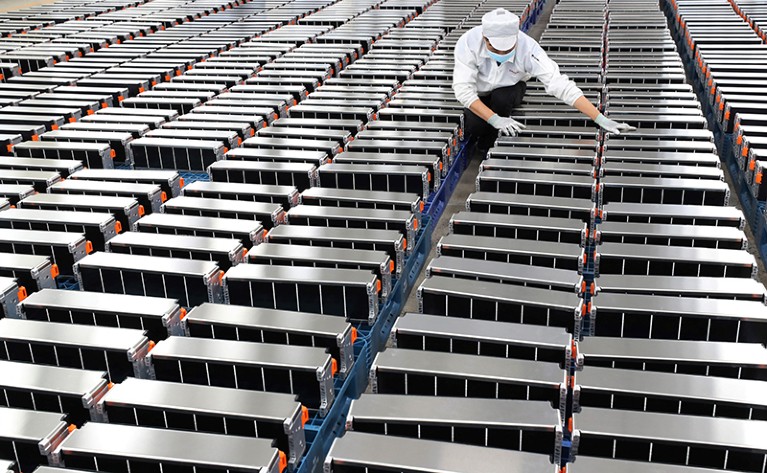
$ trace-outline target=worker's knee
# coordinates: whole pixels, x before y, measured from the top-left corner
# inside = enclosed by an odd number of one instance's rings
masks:
[[[501,87],[493,90],[491,94],[492,109],[500,116],[510,116],[513,110],[521,105],[526,89],[526,82],[521,81],[511,86]]]

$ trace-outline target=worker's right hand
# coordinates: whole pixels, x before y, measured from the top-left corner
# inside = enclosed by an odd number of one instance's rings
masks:
[[[503,135],[510,136],[516,136],[521,130],[526,128],[525,125],[509,117],[501,117],[495,114],[488,119],[487,123],[500,131]]]

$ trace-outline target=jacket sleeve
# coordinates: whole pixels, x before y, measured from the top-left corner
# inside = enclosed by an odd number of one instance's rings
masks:
[[[538,44],[535,44],[531,52],[529,60],[530,74],[535,77],[543,83],[547,93],[558,98],[569,105],[573,105],[576,100],[583,96],[583,93],[577,85],[565,75],[560,73],[559,66],[551,59],[548,56]]]
[[[469,50],[465,36],[459,39],[454,50],[454,56],[453,89],[457,100],[467,108],[475,101],[479,99],[477,92],[477,80],[478,72],[476,59],[473,53]]]

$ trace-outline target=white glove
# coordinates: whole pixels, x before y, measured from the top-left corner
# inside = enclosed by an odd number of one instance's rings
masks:
[[[608,118],[600,113],[594,121],[602,128],[609,133],[613,133],[618,135],[622,132],[628,132],[635,131],[636,128],[625,123],[617,122]]]
[[[487,123],[500,131],[503,135],[510,136],[516,136],[521,130],[526,128],[525,125],[509,117],[501,117],[495,114],[488,119]]]

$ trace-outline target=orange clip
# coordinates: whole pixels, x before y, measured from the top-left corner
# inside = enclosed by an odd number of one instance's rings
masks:
[[[394,273],[395,269],[395,264],[393,260],[390,260],[389,269],[390,269],[390,273]]]
[[[120,94],[117,98],[118,102],[122,102],[124,99],[125,98],[121,95]]]
[[[724,115],[724,119],[727,120],[729,120],[731,115],[731,111],[729,110],[727,110]]]
[[[736,141],[738,145],[741,145],[743,142],[743,135],[739,135]]]
[[[183,177],[182,176],[179,180],[180,187],[183,188],[185,185],[185,181]]]
[[[139,93],[143,93],[145,91],[144,87],[139,87],[138,90]]]
[[[161,194],[161,200],[162,202],[166,202],[168,199],[167,193],[164,191],[162,191]]]
[[[301,408],[302,413],[301,417],[302,425],[305,425],[309,420],[310,416],[308,408],[302,405]]]
[[[139,205],[138,208],[138,213],[140,217],[143,217],[145,214],[145,209],[143,205]]]
[[[334,377],[338,370],[338,363],[336,359],[335,358],[331,358],[331,375]]]
[[[86,243],[86,254],[91,254],[93,251],[94,250],[93,245],[91,241],[87,240]]]
[[[148,345],[148,349],[147,352],[149,352],[153,350],[156,345],[156,343],[155,342],[150,340]]]
[[[356,328],[355,327],[351,327],[351,340],[352,344],[355,343],[358,337],[358,333]]]
[[[51,274],[54,279],[60,275],[60,271],[58,265],[54,263],[51,267]]]
[[[68,121],[71,123],[74,123],[78,120],[74,117],[70,117]]]
[[[423,212],[425,207],[425,203],[422,201],[420,201],[419,206],[421,212]]]
[[[31,135],[32,141],[39,141],[39,136],[36,134]],[[58,128],[57,126],[56,128]]]
[[[93,115],[94,113],[94,111],[90,109],[86,111],[86,114],[89,115]]]
[[[23,301],[27,298],[28,294],[26,288],[23,286],[19,286],[17,293],[17,295],[19,302]]]
[[[761,184],[762,182],[762,173],[760,172],[761,173],[757,173],[755,177],[755,181],[757,184]]]
[[[427,172],[427,181],[430,182],[431,182],[432,178],[431,172]]]
[[[115,224],[115,230],[117,234],[121,233],[123,229],[120,221],[116,221]]]
[[[184,307],[180,308],[180,313],[179,320],[183,320],[187,315],[187,311]]]
[[[380,280],[376,279],[376,291],[380,293],[382,289],[382,285]]]
[[[7,151],[10,153],[14,152],[13,151],[13,144],[7,144]]]
[[[68,432],[71,433],[78,429],[77,428],[75,424],[70,424],[67,428]]]
[[[748,154],[749,149],[748,146],[744,146],[741,153],[743,157],[746,157]]]
[[[285,453],[281,451],[278,451],[279,455],[279,468],[280,472],[282,472],[286,470],[288,462],[287,457]]]
[[[116,158],[116,151],[114,149],[110,149],[110,156],[112,159]]]

